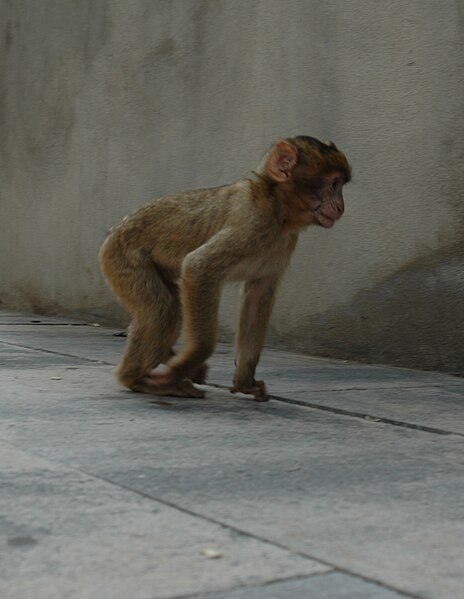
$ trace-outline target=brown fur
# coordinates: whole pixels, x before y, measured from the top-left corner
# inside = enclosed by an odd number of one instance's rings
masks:
[[[191,380],[204,380],[206,366],[204,362],[213,351],[217,333],[217,312],[222,285],[228,281],[244,281],[241,297],[241,310],[237,335],[237,356],[233,390],[253,394],[258,401],[266,398],[264,383],[253,378],[262,347],[278,284],[297,242],[299,229],[314,224],[330,227],[343,213],[342,185],[350,179],[351,170],[345,156],[332,144],[324,144],[313,138],[301,136],[278,142],[273,146],[256,172],[257,178],[221,187],[169,195],[140,208],[114,228],[102,246],[100,253],[102,272],[124,306],[133,317],[124,356],[118,370],[119,382],[133,390],[163,395],[202,396],[201,392],[192,385]],[[174,357],[172,347],[180,333],[183,319],[185,346],[180,355]],[[152,370],[162,363],[168,363],[165,372]]]

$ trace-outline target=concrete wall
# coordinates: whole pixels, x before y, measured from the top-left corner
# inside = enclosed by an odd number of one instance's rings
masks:
[[[0,300],[7,306],[107,319],[122,317],[99,272],[95,256],[108,228],[135,207],[165,192],[224,183],[249,175],[273,139],[294,134],[308,134],[336,141],[353,163],[354,179],[346,192],[347,210],[344,219],[331,231],[310,229],[303,234],[277,304],[269,336],[269,342],[311,353],[439,369],[464,374],[464,170],[464,6],[461,0],[370,1],[364,0],[120,0],[1,0],[0,111]],[[226,292],[220,316],[224,335],[231,336],[236,288]]]

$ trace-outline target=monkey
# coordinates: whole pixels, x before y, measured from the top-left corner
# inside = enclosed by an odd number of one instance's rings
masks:
[[[314,225],[329,229],[344,213],[343,186],[351,180],[351,167],[344,153],[332,142],[322,142],[310,136],[297,136],[279,140],[273,145],[251,177],[228,185],[164,196],[138,209],[113,228],[101,247],[99,255],[102,273],[122,304],[132,317],[123,357],[117,371],[117,378],[122,385],[134,391],[156,395],[202,398],[205,392],[194,386],[206,381],[206,361],[214,350],[218,331],[218,309],[222,288],[227,282],[241,281],[240,307],[236,337],[236,357],[232,391],[251,395],[255,401],[266,401],[268,397],[264,381],[255,379],[255,372],[265,340],[265,336],[278,288],[302,229]],[[184,347],[178,355],[172,349],[183,327]]]

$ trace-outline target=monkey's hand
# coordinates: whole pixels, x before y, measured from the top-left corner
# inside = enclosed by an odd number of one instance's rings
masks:
[[[264,381],[262,380],[257,381],[253,379],[251,385],[242,384],[235,379],[232,387],[230,392],[235,393],[239,392],[245,394],[253,395],[254,401],[263,402],[268,401],[269,399]]]

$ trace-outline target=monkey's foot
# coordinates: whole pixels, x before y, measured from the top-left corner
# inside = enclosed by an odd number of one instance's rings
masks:
[[[253,384],[250,386],[241,386],[235,383],[231,390],[231,393],[235,393],[239,392],[245,394],[253,395],[254,401],[263,402],[268,401],[269,399],[264,381],[260,380],[261,381],[253,381]]]
[[[168,385],[157,385],[152,376],[147,376],[134,383],[130,388],[134,391],[159,396],[168,396],[190,398],[205,398],[205,392],[198,389],[194,386],[190,380],[186,379],[182,381]]]

